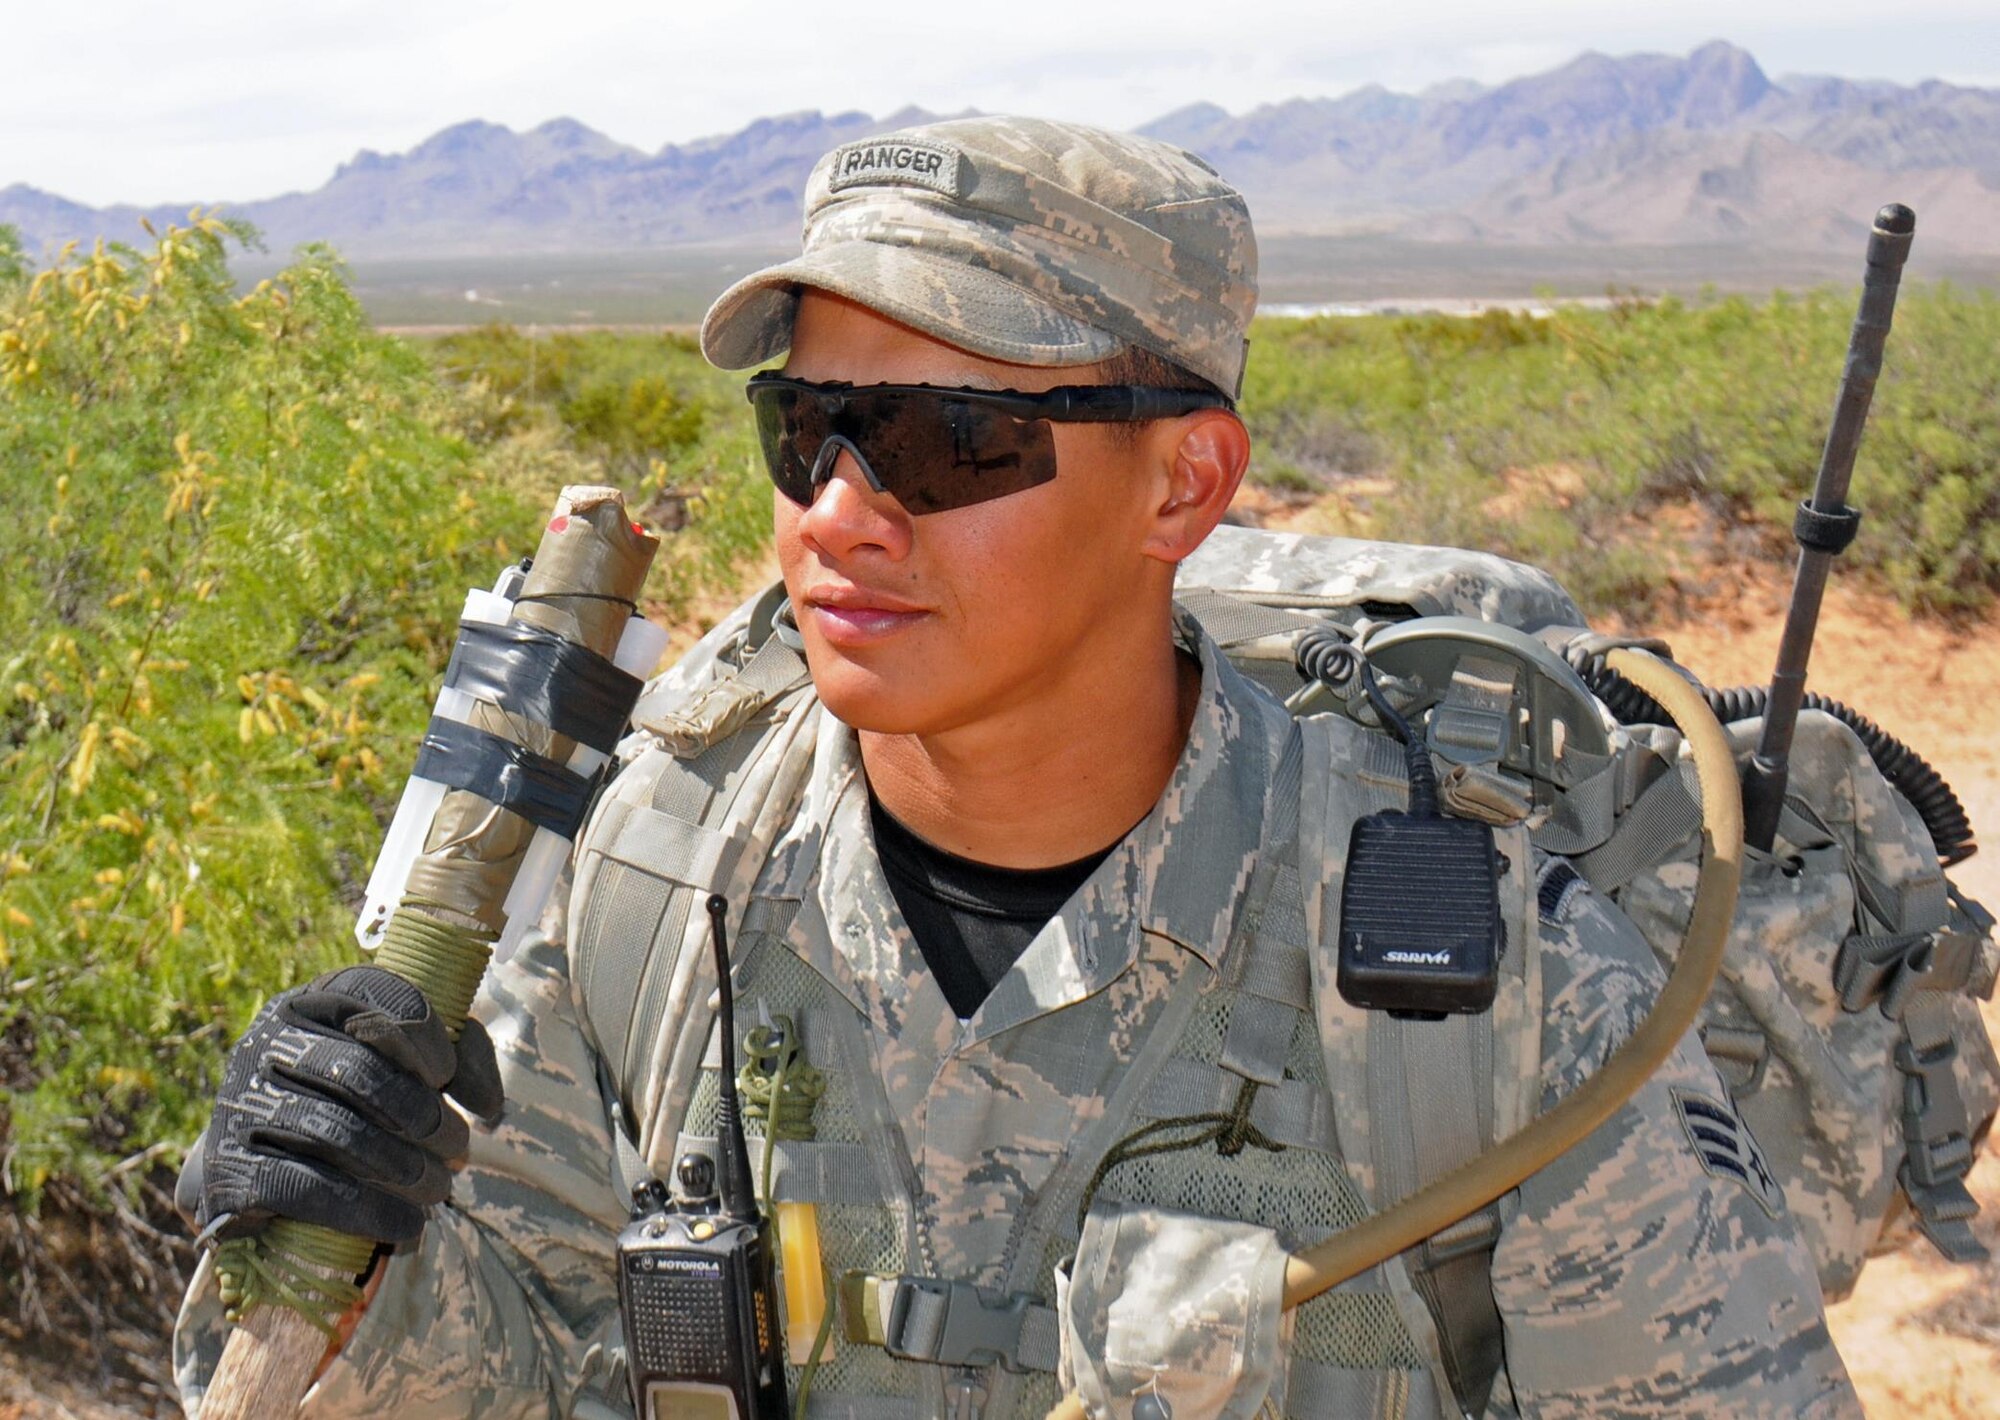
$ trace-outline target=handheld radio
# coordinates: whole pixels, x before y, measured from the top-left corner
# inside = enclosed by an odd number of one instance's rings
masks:
[[[771,1226],[757,1205],[737,1092],[733,1008],[723,897],[714,894],[708,902],[716,964],[721,1063],[716,1159],[692,1152],[677,1161],[675,1194],[654,1178],[634,1189],[632,1218],[617,1244],[619,1294],[635,1410],[640,1420],[783,1420],[789,1413],[775,1286],[775,1249]]]

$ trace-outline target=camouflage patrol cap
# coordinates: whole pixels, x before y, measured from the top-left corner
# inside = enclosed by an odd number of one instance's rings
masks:
[[[1039,366],[1089,365],[1132,345],[1147,349],[1233,393],[1239,390],[1256,291],[1256,247],[1243,197],[1198,158],[1166,143],[1070,123],[991,116],[939,122],[845,144],[820,159],[807,183],[802,254],[737,282],[712,305],[700,330],[703,352],[720,368],[747,368],[787,350],[802,285],[839,294],[955,346],[999,360]]]

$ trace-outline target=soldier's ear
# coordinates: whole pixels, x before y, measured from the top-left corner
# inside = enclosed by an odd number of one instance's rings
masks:
[[[1191,554],[1220,522],[1236,493],[1249,462],[1249,436],[1240,419],[1230,411],[1204,410],[1162,423],[1159,433],[1165,435],[1159,501],[1142,551],[1162,561],[1176,563]]]

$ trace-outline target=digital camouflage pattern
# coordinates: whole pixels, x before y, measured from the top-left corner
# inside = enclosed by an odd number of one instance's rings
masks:
[[[1974,997],[1991,993],[2000,947],[1949,903],[1945,876],[1923,823],[1886,783],[1853,730],[1823,712],[1807,710],[1798,723],[1776,857],[1749,854],[1727,954],[1702,1020],[1703,1032],[1816,1255],[1826,1296],[1843,1297],[1902,1210],[1895,1201],[1899,1171],[1909,1147],[1904,1116],[1909,1077],[1896,1061],[1909,1036],[1953,1042],[1934,1118],[1954,1123],[1959,1157],[1945,1172],[1960,1180],[1971,1161],[1971,1144],[2000,1106],[2000,1071]],[[1696,864],[1688,841],[1617,889],[1617,899],[1664,959],[1671,960],[1692,909]],[[1726,727],[1740,756],[1755,747],[1761,720]],[[1662,753],[1677,754],[1679,738],[1663,730],[1652,735]],[[1963,1209],[1972,1205],[1961,1184],[1953,1193]],[[1855,971],[1865,958],[1878,963],[1874,971]]]
[[[787,349],[801,285],[848,297],[955,346],[1007,362],[1044,366],[1090,364],[1132,345],[1153,351],[1234,395],[1240,386],[1256,294],[1257,256],[1244,199],[1198,157],[1163,142],[1081,125],[990,115],[921,126],[845,145],[822,158],[807,181],[802,255],[738,281],[714,303],[701,327],[703,352],[721,368],[747,368]]]
[[[1533,633],[1551,627],[1585,627],[1585,618],[1565,590],[1547,573],[1490,553],[1328,536],[1279,533],[1222,525],[1180,566],[1176,586],[1242,593],[1251,599],[1334,607],[1391,604],[1418,615],[1456,615],[1497,622]]]
[[[1223,1420],[1254,1420],[1271,1394],[1285,1394],[1283,1363],[1291,1316],[1281,1306],[1287,1252],[1270,1229],[1163,1209],[1113,1203],[1093,1208],[1085,1223],[1076,1268],[1066,1285],[1064,1355],[1070,1383],[1093,1413],[1129,1419],[1139,1396],[1156,1396],[1168,1409],[1155,1414],[1213,1416]]]
[[[1726,1111],[1730,1095],[1691,1031],[1674,1055],[1586,1142],[1527,1179],[1510,1208],[1492,1264],[1492,1284],[1506,1327],[1506,1376],[1519,1414],[1554,1420],[1615,1416],[1855,1417],[1862,1414],[1827,1332],[1811,1256],[1787,1212],[1769,1213],[1770,1195],[1712,1167],[1680,1122],[1681,1102],[1692,1098]],[[1585,886],[1566,894],[1544,925],[1541,959],[1545,1043],[1541,1106],[1547,1108],[1575,1088],[1636,1028],[1664,981],[1640,933],[1612,905]]]
[[[877,1189],[905,1232],[907,1270],[1019,1291],[1042,1279],[1042,1258],[1065,1247],[1088,1173],[1124,1129],[1204,1000],[1246,946],[1241,907],[1277,854],[1271,784],[1291,719],[1185,620],[1180,634],[1202,663],[1203,692],[1184,755],[1159,806],[1060,913],[970,1023],[957,1022],[923,967],[873,855],[854,736],[818,711],[810,779],[783,846],[760,873],[749,909],[769,930],[744,935],[751,966],[793,961],[812,983],[802,1032],[832,1087],[845,1081],[855,1113],[840,1127],[895,1147],[849,1149],[850,1173],[800,1168],[780,1176],[777,1197],[844,1188]],[[1492,1277],[1506,1327],[1507,1366],[1488,1414],[1553,1416],[1844,1415],[1859,1413],[1823,1324],[1811,1263],[1791,1223],[1697,1156],[1671,1091],[1728,1098],[1692,1036],[1657,1078],[1579,1148],[1526,1183],[1506,1211]],[[510,1110],[498,1130],[475,1128],[471,1161],[419,1244],[387,1261],[381,1293],[309,1402],[306,1415],[625,1415],[610,1250],[625,1198],[613,1161],[611,1083],[577,1003],[561,896],[517,956],[493,970],[475,1010],[494,1032]],[[1553,1102],[1596,1068],[1643,1014],[1662,978],[1643,937],[1586,887],[1568,893],[1524,963],[1505,1027],[1534,1035],[1533,1107]],[[1330,822],[1401,797],[1359,726],[1318,716],[1328,739],[1306,781],[1320,786]],[[1436,1387],[1419,1388],[1407,1369],[1349,1376],[1364,1403],[1337,1413],[1309,1402],[1291,1366],[1286,1414],[1441,1415]],[[223,1338],[207,1270],[193,1285],[176,1341],[184,1393],[195,1402]],[[895,1404],[839,1408],[837,1386],[823,1398],[835,1414],[945,1416],[953,1372],[916,1361],[874,1373],[902,1390]],[[1308,1111],[1297,1145],[1257,1161],[1313,1181],[1329,1151],[1363,1173],[1339,1107]],[[1353,1027],[1331,991],[1315,990],[1331,1099],[1353,1098]],[[1038,1416],[1053,1386],[998,1370],[973,1374],[990,1417]],[[1435,1338],[1400,1266],[1381,1268],[1403,1324],[1436,1370]],[[1199,1369],[1212,1342],[1198,1326],[1146,1341]],[[1510,865],[1509,913],[1533,915],[1526,850]],[[736,617],[695,658],[717,671]],[[1314,892],[1315,939],[1324,941],[1332,892]],[[1219,1398],[1174,1409],[1179,1420],[1218,1413]],[[1093,1313],[1070,1317],[1076,1335],[1109,1325]],[[1340,856],[1305,856],[1332,883]],[[1248,1236],[1220,1206],[1220,1236]],[[708,1033],[703,1012],[669,1034]],[[1111,1276],[1086,1252],[1076,1275]],[[1246,1397],[1265,1361],[1245,1358]],[[685,671],[676,680],[691,700],[703,686]],[[1312,1131],[1332,1114],[1339,1141]]]

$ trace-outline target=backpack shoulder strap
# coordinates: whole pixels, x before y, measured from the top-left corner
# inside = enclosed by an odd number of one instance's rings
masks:
[[[1440,1022],[1403,1021],[1377,1011],[1369,1019],[1366,1085],[1375,1115],[1373,1162],[1385,1202],[1405,1197],[1484,1153],[1494,1142],[1490,1091],[1466,1088],[1468,1083],[1492,1079],[1494,1034],[1491,1014],[1452,1017]],[[1491,1283],[1492,1256],[1499,1237],[1500,1215],[1497,1201],[1421,1243],[1408,1265],[1411,1282],[1435,1323],[1446,1373],[1463,1414],[1482,1415],[1502,1361],[1502,1326]]]
[[[704,954],[683,949],[705,931],[700,905],[710,893],[721,892],[740,905],[768,856],[812,757],[810,683],[802,655],[775,634],[749,650],[741,668],[726,669],[693,696],[661,697],[635,717],[650,740],[608,786],[579,839],[569,913],[570,948],[580,1014],[599,1049],[629,1134],[643,1138],[667,1074],[690,1072],[699,1062],[659,1059],[663,1020],[687,1007]]]
[[[1332,715],[1301,720],[1307,748],[1301,791],[1300,870],[1313,949],[1313,993],[1344,1166],[1375,1210],[1384,1209],[1478,1156],[1528,1120],[1538,1101],[1540,984],[1531,859],[1524,829],[1498,829],[1509,865],[1501,894],[1509,941],[1498,998],[1491,1011],[1433,1022],[1407,1021],[1350,1006],[1337,992],[1338,890],[1327,866],[1340,861],[1354,819],[1380,808],[1401,807],[1405,793],[1401,750],[1386,738]],[[1503,1361],[1501,1320],[1491,1287],[1492,1254],[1499,1237],[1503,1199],[1428,1239],[1383,1272],[1415,1336],[1430,1332],[1442,1362],[1442,1375],[1463,1414],[1483,1414]]]

